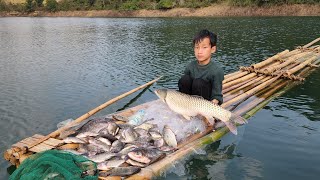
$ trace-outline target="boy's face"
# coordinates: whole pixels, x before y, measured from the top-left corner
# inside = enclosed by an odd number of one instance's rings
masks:
[[[198,61],[199,64],[204,65],[208,64],[210,62],[211,58],[211,54],[216,52],[216,46],[211,47],[210,43],[210,39],[207,37],[200,41],[199,43],[195,44],[194,48],[195,56]]]

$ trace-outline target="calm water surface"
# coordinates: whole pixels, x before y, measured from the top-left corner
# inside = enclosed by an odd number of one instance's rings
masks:
[[[107,114],[122,108],[132,107],[158,98],[151,92],[157,87],[176,88],[177,81],[187,63],[194,59],[191,39],[199,29],[207,28],[216,32],[219,36],[218,51],[214,57],[223,67],[226,73],[232,72],[242,65],[246,66],[264,59],[278,52],[308,43],[320,35],[320,17],[273,17],[269,18],[154,18],[147,19],[138,18],[0,18],[0,148],[1,154],[14,143],[35,133],[46,134],[56,129],[56,124],[64,119],[76,118],[108,100],[149,81],[160,75],[165,75],[159,82],[143,92],[136,93],[112,105],[101,112],[97,116]],[[245,127],[239,127],[239,136],[229,135],[176,163],[158,179],[251,179],[318,179],[320,170],[320,109],[320,70],[316,70],[306,81],[270,103],[253,117]],[[1,158],[1,166],[0,179],[8,179],[9,163]]]

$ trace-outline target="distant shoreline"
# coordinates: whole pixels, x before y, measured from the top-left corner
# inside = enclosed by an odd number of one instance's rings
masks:
[[[60,11],[56,12],[36,11],[31,13],[9,12],[0,12],[1,17],[64,17],[211,17],[234,16],[320,16],[320,5],[309,5],[303,4],[271,6],[265,7],[242,7],[223,5],[218,4],[207,7],[199,8],[195,9],[187,8],[176,8],[168,10],[144,10],[126,11],[108,10],[76,11]]]

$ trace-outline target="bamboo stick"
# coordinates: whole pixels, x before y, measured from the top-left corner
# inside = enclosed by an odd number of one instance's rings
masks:
[[[248,80],[243,82],[230,87],[226,88],[222,90],[222,93],[224,96],[230,94],[228,93],[232,94],[232,91],[235,89],[239,88],[239,87],[248,83],[252,81],[253,80],[258,79],[256,78],[252,78]]]
[[[225,103],[238,96],[240,94],[235,92],[237,92],[244,93],[249,90],[256,86],[265,82],[271,79],[273,77],[269,76],[265,76],[267,77],[262,77],[262,79],[258,78],[254,80],[250,83],[248,83],[234,90],[234,94],[227,94],[229,95],[225,97],[224,102]]]
[[[246,72],[242,72],[230,77],[226,79],[224,79],[222,83],[226,83],[234,80],[238,78],[246,75],[250,73],[248,72],[244,71]]]
[[[239,90],[246,88],[244,87],[250,86],[250,85],[260,81],[261,80],[267,76],[259,76],[258,78],[254,78],[248,82],[247,82],[244,84],[238,84],[241,86],[234,85],[236,86],[231,86],[233,87],[237,87],[228,92],[224,94],[224,97],[228,97],[230,95],[236,94],[234,93],[241,91]]]
[[[53,132],[36,142],[29,146],[29,148],[30,148],[52,137],[56,137],[57,136],[63,131],[77,124],[91,116],[101,110],[119,100],[139,90],[151,85],[160,79],[162,77],[159,77],[147,83],[129,91],[108,101],[105,103],[93,109],[87,113],[81,116],[75,120],[71,122],[65,126]]]
[[[256,64],[251,65],[251,68],[256,69],[258,69],[268,64],[269,64],[275,60],[280,58],[284,55],[289,52],[289,50],[285,50],[281,52],[261,62]]]
[[[319,41],[320,41],[320,37],[307,44],[303,46],[303,48],[307,48],[316,43]]]
[[[274,65],[270,67],[263,69],[260,70],[260,72],[266,74],[270,74],[275,71],[278,70],[279,70],[288,65],[295,62],[298,59],[310,54],[309,52],[305,52],[303,53],[297,54],[290,57],[285,61],[282,63],[278,62],[280,63],[278,65]]]
[[[269,85],[281,77],[281,75],[278,75],[278,76],[271,79],[265,82],[250,90],[238,96],[233,99],[229,100],[228,102],[224,103],[220,106],[225,107],[226,107],[238,101],[240,101],[240,100],[252,95],[263,88]]]
[[[230,87],[239,83],[241,83],[254,77],[258,75],[255,73],[251,73],[249,74],[248,74],[240,78],[227,83],[225,83],[222,85],[223,89]]]
[[[286,71],[284,74],[284,76],[289,77],[290,77],[290,75],[295,73],[296,72],[300,70],[309,64],[313,62],[312,61],[316,60],[318,58],[315,56],[311,58],[302,63],[291,69]]]
[[[242,72],[243,71],[235,71],[237,72],[230,73],[224,76],[224,79],[228,79],[229,77],[233,76]]]

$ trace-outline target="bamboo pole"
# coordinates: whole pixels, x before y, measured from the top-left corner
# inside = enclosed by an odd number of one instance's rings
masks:
[[[258,73],[251,73],[249,74],[248,74],[238,79],[234,80],[230,82],[225,83],[222,85],[223,89],[230,87],[239,83],[241,83],[250,79],[258,75],[256,74]]]
[[[309,64],[313,62],[312,61],[316,60],[318,58],[315,56],[307,60],[302,63],[291,69],[286,71],[284,74],[284,76],[289,77],[290,77],[290,75],[295,73],[296,72],[300,70]]]
[[[238,96],[233,99],[229,100],[228,102],[224,103],[220,106],[225,107],[226,107],[238,101],[240,101],[240,100],[252,95],[265,87],[269,85],[281,77],[281,75],[278,75],[278,76],[271,79],[265,82],[250,90]]]
[[[303,46],[303,48],[307,48],[316,43],[319,41],[320,41],[320,37],[307,44]]]
[[[272,62],[277,59],[282,58],[282,56],[284,56],[287,52],[288,54],[289,50],[285,50],[281,52],[261,62],[256,64],[251,65],[251,68],[256,69],[258,69],[266,65],[271,63]]]
[[[226,83],[234,80],[240,77],[242,77],[250,73],[248,72],[244,71],[246,72],[242,72],[230,77],[226,79],[224,79],[222,83]]]
[[[310,54],[309,52],[305,52],[303,53],[297,54],[290,57],[288,59],[282,63],[278,62],[280,63],[278,65],[274,65],[270,67],[263,69],[262,68],[259,72],[266,74],[270,74],[275,71],[278,70],[283,69],[281,68],[285,67],[290,64],[295,62],[296,60],[300,58],[305,57]]]
[[[238,96],[240,94],[235,92],[237,92],[244,93],[249,90],[256,86],[265,82],[271,79],[273,77],[269,76],[262,76],[258,78],[257,78],[249,83],[246,84],[234,90],[233,94],[229,94],[225,97],[224,102],[225,103],[234,98]]]
[[[228,79],[229,77],[233,76],[242,72],[243,71],[235,71],[237,72],[230,73],[224,76],[224,79]]]
[[[119,100],[139,90],[149,86],[151,85],[160,79],[162,77],[159,77],[147,83],[129,91],[110,100],[93,109],[85,114],[81,116],[75,120],[71,122],[65,126],[60,128],[53,132],[36,142],[30,145],[28,148],[30,148],[52,137],[56,137],[57,136],[62,132],[86,119],[96,113],[110,105]]]

